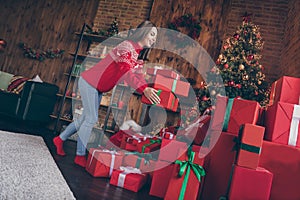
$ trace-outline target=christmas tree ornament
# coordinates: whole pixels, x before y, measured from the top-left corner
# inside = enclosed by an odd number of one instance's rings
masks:
[[[250,61],[252,61],[254,57],[252,54],[251,54],[247,56],[247,60]]]
[[[217,95],[216,94],[216,91],[214,90],[213,90],[209,93],[213,96]]]
[[[236,33],[232,36],[237,40],[240,38],[240,35]]]
[[[225,63],[224,66],[225,69],[228,69],[229,67],[228,63]]]
[[[245,69],[245,66],[242,64],[239,65],[239,70],[241,70],[241,71]]]

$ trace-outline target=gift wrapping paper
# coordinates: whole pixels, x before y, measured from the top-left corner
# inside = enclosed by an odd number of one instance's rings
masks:
[[[110,182],[110,184],[130,190],[134,192],[138,192],[145,184],[147,181],[147,176],[146,174],[142,174],[140,170],[135,168],[129,167],[120,167],[120,170],[114,170],[111,177]]]
[[[242,125],[237,140],[237,157],[236,164],[240,166],[255,169],[258,167],[261,151],[263,140],[265,128],[264,127],[250,124],[244,124],[246,125]]]
[[[282,76],[281,78],[276,81],[272,84],[271,89],[269,105],[271,105],[277,102],[283,102],[293,104],[299,104],[300,88],[300,78],[293,77],[287,76]]]
[[[199,146],[193,146],[191,150],[190,147],[179,159],[175,161],[174,167],[168,187],[164,199],[167,200],[172,200],[176,199],[183,200],[196,200],[198,196],[200,190],[200,186],[203,181],[203,176],[205,176],[205,171],[203,167],[205,158],[199,154],[201,147]]]
[[[231,99],[226,98],[228,97],[221,96],[217,97],[216,107],[215,111],[212,117],[212,121],[211,128],[215,130],[221,130],[219,131],[229,132],[238,135],[239,129],[241,125],[246,123],[255,124],[257,123],[260,111],[260,106],[258,102],[254,101],[237,98]]]
[[[272,186],[273,174],[269,171],[263,168],[259,167],[256,169],[251,169],[239,166],[235,166],[234,165],[232,178],[229,192],[228,199],[233,200],[247,200],[245,199],[254,200],[269,200],[271,188]]]
[[[89,151],[88,159],[87,160],[86,171],[90,173],[92,176],[97,177],[110,177],[112,173],[113,169],[117,169],[121,166],[123,158],[123,153],[121,152],[111,151],[106,149],[92,148]]]
[[[266,140],[282,144],[286,144],[292,146],[300,147],[299,121],[300,119],[300,105],[285,103],[281,102],[277,102],[270,106],[268,108],[266,112],[265,124],[266,130],[265,138]]]

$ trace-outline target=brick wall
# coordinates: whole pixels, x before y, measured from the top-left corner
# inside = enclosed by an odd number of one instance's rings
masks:
[[[97,13],[94,22],[94,30],[107,30],[114,19],[116,17],[119,24],[119,32],[126,30],[126,31],[130,29],[135,27],[143,21],[149,18],[150,13],[153,0],[113,0],[115,1],[109,0],[99,0],[98,12]]]
[[[298,77],[300,77],[300,55],[299,57],[300,51],[300,27],[299,23],[300,19],[300,1],[298,0],[291,0],[293,1],[289,1],[288,8],[288,17],[286,22],[285,33],[283,41],[283,45],[281,57],[281,61],[282,75],[288,75]]]
[[[225,32],[224,38],[231,36],[239,25],[243,22],[241,17],[245,11],[252,14],[252,22],[260,27],[261,35],[264,41],[264,47],[261,53],[263,58],[259,61],[265,68],[266,79],[272,82],[280,76],[282,69],[282,65],[280,61],[283,45],[284,47],[284,41],[285,23],[287,19],[288,7],[288,0],[263,0],[265,1],[257,0],[248,1],[246,0],[232,0],[229,13],[227,20],[227,28]]]

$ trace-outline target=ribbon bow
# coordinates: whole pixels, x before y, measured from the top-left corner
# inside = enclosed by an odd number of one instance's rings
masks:
[[[121,172],[125,174],[133,173],[138,174],[142,174],[142,171],[141,173],[140,169],[129,166],[125,167],[124,166],[120,166],[120,170],[124,172]]]
[[[156,143],[161,144],[161,139],[150,139],[150,143],[148,143],[144,145],[143,145],[142,149],[142,153],[144,153],[146,147],[151,146],[151,145]]]
[[[184,195],[187,187],[188,179],[190,174],[191,168],[192,170],[196,176],[199,182],[201,182],[201,176],[205,176],[205,171],[202,166],[201,166],[197,164],[193,163],[195,155],[195,152],[192,151],[190,147],[188,150],[188,161],[175,160],[175,164],[180,164],[180,168],[178,174],[179,177],[182,177],[184,173],[185,172],[184,180],[181,188],[180,195],[178,199],[178,200],[182,200],[184,199]]]
[[[135,168],[128,166],[126,167],[122,166],[121,165],[120,170],[124,171],[120,173],[118,179],[118,183],[116,184],[120,187],[124,187],[125,179],[126,179],[126,175],[131,173],[138,174],[142,174],[140,170],[140,169]]]

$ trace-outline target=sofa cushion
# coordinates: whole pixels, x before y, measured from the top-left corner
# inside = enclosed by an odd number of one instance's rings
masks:
[[[7,91],[10,92],[18,94],[22,91],[25,84],[27,80],[28,80],[30,79],[22,76],[18,76],[16,75],[14,76],[13,76],[7,88]]]
[[[9,73],[0,71],[0,89],[3,90],[7,90],[8,86],[10,81],[14,75]]]

